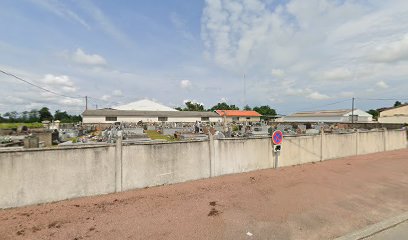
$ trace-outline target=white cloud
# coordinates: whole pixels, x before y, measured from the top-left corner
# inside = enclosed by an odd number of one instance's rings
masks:
[[[88,14],[93,20],[96,23],[100,26],[101,30],[111,37],[124,45],[124,46],[129,47],[133,45],[134,43],[125,33],[120,30],[120,28],[113,23],[110,18],[105,15],[102,10],[95,5],[90,1],[77,1],[78,5],[82,8],[82,10]]]
[[[285,76],[285,72],[281,69],[272,69],[271,71],[271,75],[274,77],[279,78],[279,79],[284,77]]]
[[[117,89],[118,90],[114,90],[112,94],[112,95],[116,97],[120,97],[124,95],[123,94],[122,91]]]
[[[171,22],[177,30],[179,34],[183,37],[188,40],[195,40],[194,36],[188,31],[187,23],[185,19],[184,19],[178,14],[174,12],[173,11],[170,15],[170,20]]]
[[[101,56],[97,54],[89,54],[85,53],[82,49],[78,48],[73,54],[72,56],[72,60],[77,63],[81,64],[92,65],[106,65],[107,63],[105,59]]]
[[[222,0],[215,1],[207,0],[201,21],[202,27],[202,38],[205,48],[204,54],[210,62],[216,64],[235,77],[243,71],[260,79],[252,84],[251,92],[258,101],[267,101],[266,95],[272,91],[287,94],[286,100],[293,96],[309,99],[327,99],[340,96],[339,92],[364,92],[368,97],[373,94],[365,91],[368,85],[374,85],[386,77],[400,84],[399,94],[403,94],[403,89],[408,90],[408,84],[405,79],[408,67],[408,51],[408,1],[401,0],[389,1],[364,1],[298,0],[280,1],[238,0],[234,1]],[[271,76],[282,81],[290,78],[290,84],[285,85],[275,81],[267,81]],[[366,56],[377,57],[375,61]],[[383,64],[390,62],[397,64]],[[264,80],[265,84],[258,84]]]
[[[376,86],[383,89],[387,89],[389,87],[387,83],[383,81],[380,81],[376,83]]]
[[[183,89],[188,89],[192,87],[192,82],[189,80],[181,80],[180,83],[180,87]]]
[[[319,93],[320,92],[315,91],[307,95],[308,98],[315,100],[326,100],[331,98],[328,95]]]
[[[107,101],[111,99],[111,96],[107,95],[104,95],[100,98],[104,101]]]
[[[405,60],[408,60],[408,34],[405,34],[402,38],[394,41],[384,43],[377,45],[369,56],[369,59],[373,61],[380,62],[393,62]]]
[[[345,80],[352,80],[352,76],[353,76],[352,72],[347,68],[342,68],[338,67],[340,68],[335,68],[325,71],[320,75],[318,77],[319,79],[324,80],[332,81]]]
[[[51,0],[45,1],[47,0],[32,0],[30,1],[58,16],[69,20],[72,20],[80,24],[85,27],[85,28],[90,29],[90,27],[88,23],[82,18],[79,15],[72,11],[67,7],[60,1]]]
[[[220,100],[220,102],[224,102],[227,103],[228,102],[228,98],[224,97],[223,96]]]
[[[354,96],[354,92],[352,91],[344,91],[340,92],[339,96],[343,98],[344,97],[348,97],[346,98],[350,97],[353,97]]]
[[[49,88],[56,91],[57,92],[63,92],[72,93],[77,91],[77,88],[74,83],[68,76],[64,75],[57,76],[57,75],[50,74],[46,74],[42,80],[41,81],[45,86],[45,88]]]

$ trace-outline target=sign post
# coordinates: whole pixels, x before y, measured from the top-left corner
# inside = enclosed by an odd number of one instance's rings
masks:
[[[273,132],[272,137],[272,141],[274,145],[273,146],[273,150],[275,154],[275,160],[274,167],[277,168],[278,168],[278,161],[281,149],[281,144],[283,140],[283,135],[282,131],[278,130],[277,130]]]

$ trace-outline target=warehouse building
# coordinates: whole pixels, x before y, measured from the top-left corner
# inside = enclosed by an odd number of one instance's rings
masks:
[[[208,121],[213,122],[222,121],[222,118],[217,114],[213,112],[180,111],[149,111],[127,110],[105,109],[99,109],[97,110],[87,110],[83,112],[83,123],[104,123],[127,122],[132,122],[136,123],[140,121],[145,122],[185,122]]]
[[[400,106],[384,110],[380,112],[380,115],[378,119],[378,122],[383,123],[391,123],[408,124],[408,104],[405,104]]]
[[[344,109],[340,110],[324,110],[320,111],[300,112],[289,115],[282,118],[281,121],[286,122],[348,122],[346,123],[353,122],[359,122],[361,123],[372,122],[372,115],[362,110],[358,109],[354,109],[354,112],[350,109]]]

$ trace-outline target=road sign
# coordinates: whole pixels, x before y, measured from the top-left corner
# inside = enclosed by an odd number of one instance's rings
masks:
[[[275,145],[280,145],[282,143],[283,139],[283,135],[282,131],[278,130],[277,130],[273,132],[272,136],[272,140]]]

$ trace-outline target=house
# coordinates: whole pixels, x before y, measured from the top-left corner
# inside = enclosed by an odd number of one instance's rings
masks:
[[[215,111],[220,117],[224,118],[225,115],[225,118],[226,122],[259,122],[262,115],[258,113],[255,111],[235,110],[217,110]]]
[[[222,118],[217,114],[213,112],[180,111],[150,111],[128,110],[106,109],[99,109],[95,110],[85,110],[82,115],[83,117],[83,123],[88,124],[104,123],[127,122],[131,122],[136,123],[140,121],[153,123],[158,122],[187,122],[206,121],[215,122],[222,121]]]
[[[349,123],[352,122],[352,114],[353,116],[353,122],[372,122],[372,115],[362,110],[358,109],[354,109],[354,112],[350,109],[342,109],[340,110],[328,110],[316,111],[300,112],[289,115],[282,118],[282,122],[345,122]]]
[[[408,124],[408,104],[404,104],[396,107],[391,108],[381,111],[378,120],[378,122],[383,123],[393,123]]]

